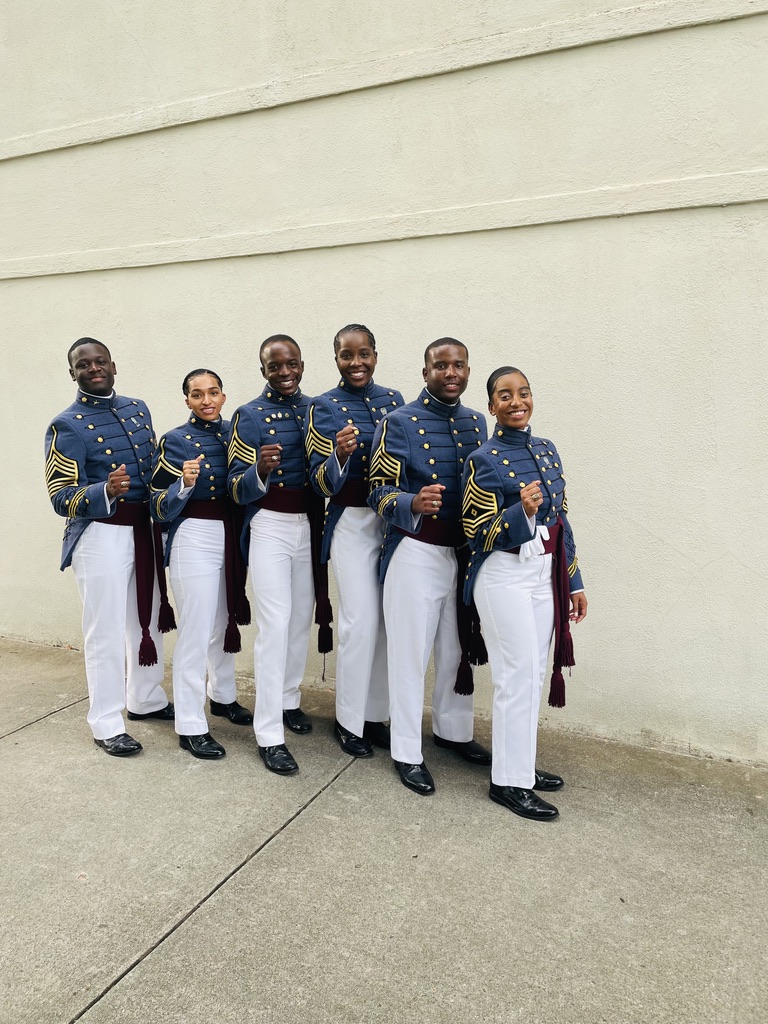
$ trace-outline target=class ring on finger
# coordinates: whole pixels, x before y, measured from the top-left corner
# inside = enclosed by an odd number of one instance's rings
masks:
[[[439,507],[439,502],[437,501],[432,501],[432,507],[437,508]]]
[[[277,455],[273,455],[271,458],[273,462],[274,462],[278,461],[278,457]]]

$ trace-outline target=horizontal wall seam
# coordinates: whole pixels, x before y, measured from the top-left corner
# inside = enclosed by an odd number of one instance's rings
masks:
[[[741,171],[607,187],[588,190],[394,214],[350,220],[328,222],[134,245],[30,256],[0,261],[0,280],[262,255],[454,234],[462,234],[683,209],[752,203],[768,200],[768,167]]]
[[[0,141],[0,161],[23,157],[206,121],[425,78],[517,59],[640,36],[748,18],[768,13],[768,4],[762,0],[660,0],[656,3],[612,10],[456,42],[323,69],[308,74],[256,84],[69,125],[52,128]]]

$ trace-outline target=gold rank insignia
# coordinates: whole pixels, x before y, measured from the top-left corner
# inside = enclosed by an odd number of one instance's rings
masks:
[[[386,439],[389,421],[385,419],[382,425],[381,441],[371,461],[369,475],[370,488],[389,485],[399,487],[402,468],[401,463],[386,451]]]
[[[465,533],[468,538],[474,538],[483,525],[498,515],[498,501],[495,493],[485,490],[478,485],[475,478],[475,464],[470,462],[470,471],[462,502],[462,520]]]
[[[45,472],[48,491],[51,498],[62,488],[70,486],[77,486],[79,478],[78,462],[65,456],[57,450],[56,441],[58,435],[56,428],[52,427],[53,436],[50,450],[45,463]]]

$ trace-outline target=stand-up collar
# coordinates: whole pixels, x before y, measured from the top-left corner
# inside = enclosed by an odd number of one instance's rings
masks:
[[[531,434],[530,425],[521,430],[501,425],[497,422],[493,430],[493,437],[498,439],[512,447],[527,447],[531,440]]]
[[[222,424],[222,416],[218,417],[215,421],[207,421],[192,415],[188,418],[188,422],[195,430],[204,431],[209,431],[217,434],[221,434]]]
[[[453,404],[447,404],[442,402],[437,399],[429,392],[427,388],[423,388],[418,400],[422,405],[426,407],[431,411],[446,419],[454,417],[458,414],[462,407],[460,400]]]
[[[95,408],[114,408],[117,403],[117,396],[114,390],[107,396],[95,396],[83,391],[82,389],[78,389],[76,400],[78,403]]]
[[[281,404],[294,405],[299,403],[303,396],[300,388],[297,388],[296,392],[289,396],[282,395],[268,384],[264,389],[260,397],[265,401],[277,404]]]
[[[364,386],[360,387],[352,386],[343,379],[341,379],[338,385],[339,388],[354,395],[362,397],[372,397],[375,389],[375,384],[373,378]]]

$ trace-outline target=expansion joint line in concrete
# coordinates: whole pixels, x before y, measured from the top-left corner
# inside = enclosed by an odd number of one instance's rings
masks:
[[[30,721],[26,722],[18,727],[0,735],[0,741],[1,741],[21,731],[46,719],[88,700],[87,696],[72,701],[53,710]]]
[[[195,914],[200,909],[229,881],[266,848],[327,790],[333,785],[354,762],[352,757],[348,762],[340,769],[285,821],[254,850],[230,871],[205,895],[175,923],[162,934],[151,946],[138,956],[75,1015],[66,1024],[75,1024],[109,992],[114,988]]]

